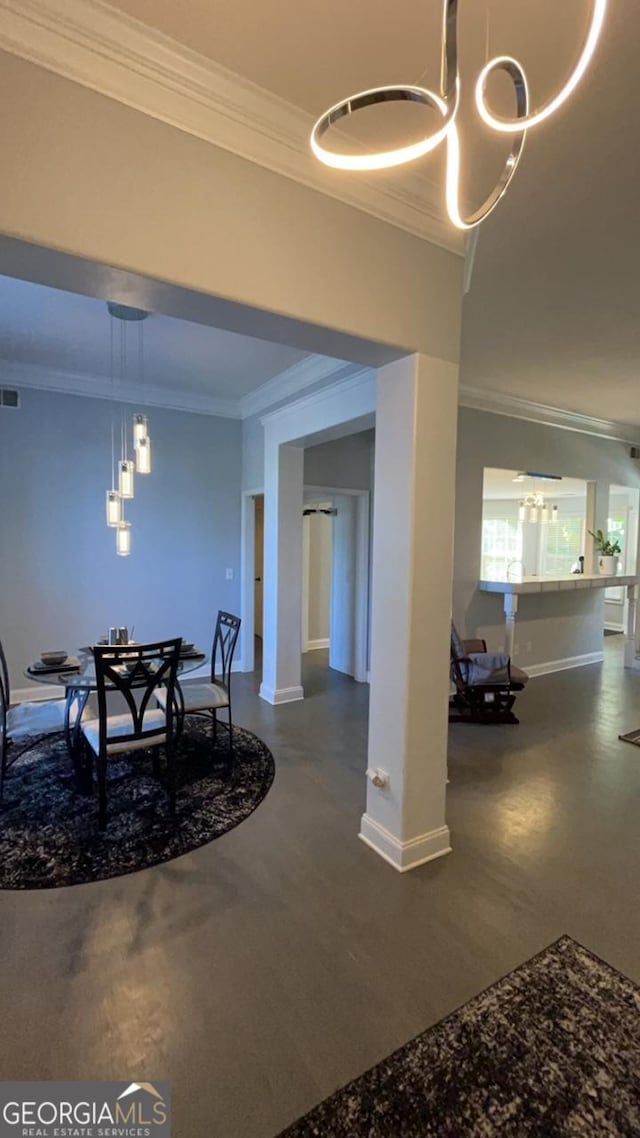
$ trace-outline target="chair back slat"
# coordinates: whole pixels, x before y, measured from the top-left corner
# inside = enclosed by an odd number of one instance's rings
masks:
[[[107,734],[108,727],[107,698],[117,692],[123,697],[132,719],[132,731],[127,734],[118,734],[116,741],[120,743],[143,741],[165,733],[169,740],[173,733],[174,697],[181,642],[180,637],[169,640],[147,644],[115,646],[95,646],[94,651],[99,718],[100,747],[104,749],[109,741]],[[151,698],[159,687],[166,689],[166,726],[144,729],[144,717]]]
[[[0,699],[6,711],[10,705],[10,686],[8,668],[5,654],[2,643],[0,640]]]
[[[229,689],[232,663],[241,623],[241,619],[235,615],[219,610],[217,618],[211,659],[212,663],[211,679],[214,684],[218,678],[225,687]]]

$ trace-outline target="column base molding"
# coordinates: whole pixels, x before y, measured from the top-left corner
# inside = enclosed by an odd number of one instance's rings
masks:
[[[273,689],[262,683],[259,692],[260,698],[273,705],[277,705],[302,700],[304,699],[304,692],[302,686],[298,686],[281,689]]]
[[[404,842],[399,841],[395,836],[365,813],[362,817],[359,838],[399,872],[405,872],[451,852],[449,828],[445,826]]]

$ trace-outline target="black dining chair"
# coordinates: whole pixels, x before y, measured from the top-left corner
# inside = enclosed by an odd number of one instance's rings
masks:
[[[82,731],[90,757],[95,756],[99,799],[99,829],[105,830],[107,822],[107,770],[110,759],[124,753],[164,746],[166,758],[167,789],[172,812],[175,808],[176,780],[174,746],[182,715],[181,693],[176,681],[181,642],[179,638],[148,644],[117,646],[95,646],[94,652],[99,719],[82,722]],[[122,714],[108,716],[107,702],[116,692],[123,698],[128,710]],[[168,696],[165,708],[149,707],[152,697],[156,698],[160,687]],[[160,775],[159,757],[155,751],[153,769],[156,776]]]
[[[241,618],[220,610],[217,617],[211,657],[211,675],[210,682],[185,684],[182,690],[184,714],[205,715],[211,711],[214,748],[217,736],[217,712],[228,709],[229,754],[229,767],[233,761],[233,732],[231,698],[231,669],[241,623]],[[168,706],[168,692],[160,690],[155,695],[162,709]]]
[[[34,737],[62,731],[64,727],[65,701],[56,698],[32,703],[22,703],[12,706],[8,666],[2,642],[0,640],[0,804],[3,796],[5,777],[10,766],[33,745]]]

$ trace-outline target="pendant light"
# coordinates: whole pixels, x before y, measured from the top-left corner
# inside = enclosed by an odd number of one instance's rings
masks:
[[[549,520],[549,509],[546,503],[544,503],[541,508],[540,515],[541,513],[541,522],[544,524],[548,524]]]
[[[131,522],[122,519],[118,524],[116,531],[116,551],[118,556],[129,556],[131,552]]]
[[[113,489],[106,492],[106,518],[107,526],[111,528],[116,527],[121,520],[122,513],[121,498],[118,491]]]
[[[134,447],[137,447],[141,440],[148,437],[148,422],[147,418],[144,414],[138,413],[133,416],[133,435]]]
[[[122,499],[134,499],[134,479],[135,465],[133,461],[126,458],[122,458],[119,463],[119,494]]]
[[[135,461],[137,473],[142,475],[151,473],[151,442],[149,437],[144,437],[138,440],[135,452]]]
[[[109,302],[107,306],[110,318],[111,372],[113,406],[112,419],[112,484],[106,495],[106,518],[108,526],[116,529],[116,551],[119,556],[128,556],[131,551],[131,522],[124,519],[124,502],[134,498],[136,473],[143,475],[151,473],[151,445],[147,416],[137,412],[133,417],[133,458],[129,458],[128,427],[125,418],[121,387],[116,392],[116,370],[114,364],[114,330],[118,320],[120,339],[119,366],[119,382],[121,386],[127,378],[127,359],[128,329],[131,324],[138,324],[138,384],[142,386],[144,378],[143,324],[149,314],[144,310]],[[116,490],[115,479],[116,462],[115,455],[115,424],[116,404],[120,401],[120,457],[117,463],[118,478]]]
[[[551,520],[552,524],[558,524],[558,505],[553,505],[551,513]]]
[[[521,500],[519,504],[518,516],[518,520],[522,523],[526,521],[527,512],[527,508],[524,500]]]
[[[490,130],[511,136],[511,147],[495,187],[480,207],[467,217],[462,214],[459,199],[461,152],[458,125],[461,86],[467,86],[467,76],[461,77],[458,47],[458,20],[459,0],[442,0],[441,66],[439,92],[417,85],[389,85],[358,92],[329,108],[315,123],[310,138],[311,149],[319,161],[332,168],[350,171],[369,171],[387,169],[421,158],[441,145],[446,146],[445,203],[450,222],[462,231],[473,229],[492,213],[506,192],[518,166],[528,131],[553,115],[571,95],[587,72],[600,38],[609,0],[592,0],[589,27],[577,63],[561,90],[535,110],[531,110],[527,77],[521,64],[513,56],[501,55],[489,59],[475,81],[475,101],[478,114]],[[347,119],[366,109],[391,102],[419,104],[436,112],[436,128],[430,133],[409,144],[375,152],[349,153],[326,145],[325,136],[337,125],[344,126]],[[487,103],[487,90],[491,77],[500,72],[507,76],[515,97],[515,116],[507,119],[495,115]]]

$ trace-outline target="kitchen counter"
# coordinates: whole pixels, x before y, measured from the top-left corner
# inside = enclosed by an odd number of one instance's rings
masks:
[[[584,573],[586,574],[569,574],[556,577],[536,576],[525,576],[508,580],[479,580],[479,591],[503,595],[503,603],[505,618],[505,652],[510,656],[514,656],[515,628],[519,598],[524,595],[531,596],[546,594],[553,592],[573,592],[577,590],[604,589],[602,588],[626,586],[628,599],[625,650],[625,666],[630,667],[635,665],[637,651],[636,644],[636,605],[638,577],[634,575],[620,575],[610,576]]]

